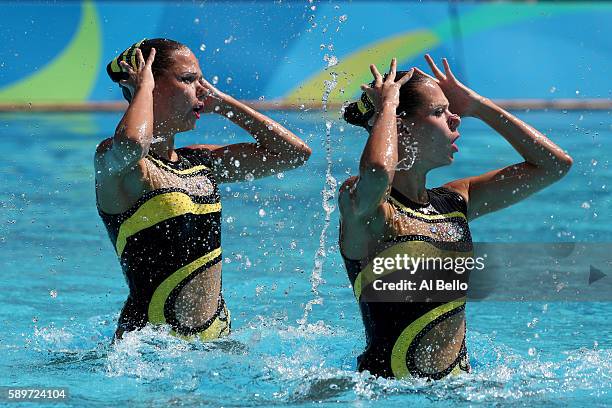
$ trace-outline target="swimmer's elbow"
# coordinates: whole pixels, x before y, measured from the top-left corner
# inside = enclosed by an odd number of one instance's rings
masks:
[[[573,165],[573,158],[567,154],[564,154],[556,158],[554,165],[552,169],[550,169],[551,176],[556,180],[563,178],[570,170]]]
[[[279,157],[280,160],[288,163],[290,168],[295,168],[299,167],[303,165],[307,162],[311,155],[312,151],[307,145],[305,145],[295,149],[294,151],[287,155]]]
[[[312,153],[312,151],[310,147],[306,145],[302,146],[297,154],[298,162],[298,166],[300,166],[306,163],[309,159]]]

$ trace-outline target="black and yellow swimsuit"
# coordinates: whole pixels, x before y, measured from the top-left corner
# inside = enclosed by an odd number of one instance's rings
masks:
[[[119,328],[127,332],[144,327],[147,322],[170,325],[175,335],[191,338],[195,336],[205,340],[227,335],[230,330],[230,315],[221,293],[221,206],[218,188],[211,170],[212,166],[210,151],[182,148],[176,150],[180,160],[173,162],[159,157],[151,152],[143,159],[153,190],[146,193],[128,210],[120,214],[108,214],[97,208],[116,251],[129,286],[129,295],[119,319]],[[184,320],[176,307],[179,296],[187,306],[201,304],[206,296],[216,302],[216,309],[210,319]],[[198,285],[201,279],[212,273],[217,274],[216,284],[211,285],[214,293],[198,287],[189,291],[191,299],[185,299],[184,289],[191,283]]]
[[[426,256],[431,257],[469,257],[472,253],[472,240],[466,217],[467,207],[462,195],[445,188],[428,189],[429,203],[424,205],[413,202],[392,188],[387,199],[388,210],[387,229],[393,233],[384,240],[376,250],[376,255],[368,259],[358,260],[349,259],[343,256],[349,277],[359,304],[366,333],[366,350],[358,359],[358,368],[379,376],[400,378],[408,376],[440,379],[449,374],[470,371],[465,342],[465,292],[455,291],[444,301],[427,301],[422,296],[419,301],[377,300],[373,294],[372,283],[379,276],[373,273],[373,260],[377,257],[385,258],[406,254],[412,257]],[[455,330],[450,355],[447,349],[440,363],[432,364],[429,357],[435,352],[435,342],[451,326]],[[427,344],[421,342],[424,337],[428,340]]]

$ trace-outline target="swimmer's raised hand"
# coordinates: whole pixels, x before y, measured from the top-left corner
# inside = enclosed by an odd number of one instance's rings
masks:
[[[473,116],[476,108],[481,101],[482,97],[456,79],[450,68],[446,58],[442,58],[445,74],[438,68],[430,56],[426,53],[425,58],[435,76],[434,80],[438,83],[448,100],[450,105],[448,110],[461,116]],[[427,75],[422,71],[416,69],[421,73]]]
[[[120,61],[119,64],[123,71],[128,73],[129,77],[128,79],[119,81],[120,85],[129,89],[133,98],[137,90],[144,86],[145,86],[152,90],[155,84],[151,66],[152,67],[156,52],[155,48],[152,48],[146,62],[143,57],[141,49],[136,49],[136,54],[137,68],[135,69],[124,61]]]
[[[222,105],[227,95],[223,93],[203,78],[201,78],[200,83],[205,89],[205,93],[198,98],[203,101],[203,107],[201,112],[209,113],[214,112],[218,113],[222,113],[221,110]]]
[[[397,69],[397,61],[394,57],[391,62],[389,72],[384,80],[374,64],[370,64],[370,69],[374,77],[374,85],[361,84],[361,88],[368,96],[375,108],[376,112],[380,112],[386,104],[390,104],[396,108],[399,106],[399,91],[402,85],[408,81],[412,76],[413,69],[411,70],[405,75],[397,81],[395,81]]]

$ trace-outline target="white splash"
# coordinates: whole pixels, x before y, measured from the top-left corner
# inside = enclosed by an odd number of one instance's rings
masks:
[[[331,215],[336,207],[335,202],[336,196],[337,181],[332,174],[332,145],[331,136],[332,122],[327,119],[326,124],[325,146],[326,154],[326,178],[324,187],[322,191],[322,206],[325,212],[324,226],[321,231],[319,239],[319,246],[315,254],[314,265],[310,279],[311,285],[311,291],[315,297],[305,304],[303,317],[296,322],[301,326],[305,326],[310,312],[315,304],[322,304],[323,300],[318,291],[320,284],[325,282],[322,276],[322,272],[326,255],[326,236],[331,220]],[[337,85],[337,74],[331,71],[332,80],[325,80],[325,90],[322,97],[324,114],[327,111],[327,102],[330,94]]]

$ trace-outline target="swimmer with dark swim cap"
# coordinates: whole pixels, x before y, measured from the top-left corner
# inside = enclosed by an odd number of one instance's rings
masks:
[[[397,283],[404,268],[393,266],[380,276],[374,269],[386,260],[423,257],[456,259],[470,257],[472,242],[468,221],[513,204],[557,181],[568,172],[572,164],[572,158],[541,133],[459,82],[444,59],[445,72],[440,71],[431,58],[426,56],[435,78],[415,68],[408,71],[397,71],[395,58],[387,75],[382,76],[374,65],[369,66],[375,81],[362,87],[363,93],[360,100],[347,106],[344,115],[345,121],[367,129],[369,136],[361,156],[359,175],[346,180],[340,189],[339,204],[341,219],[339,242],[343,259],[361,311],[366,333],[366,349],[358,360],[358,368],[379,376],[399,378],[409,376],[435,379],[470,370],[465,342],[465,288],[458,286],[447,293],[447,300],[427,301],[442,297],[438,289],[421,295],[419,288],[410,295],[416,301],[408,301],[393,297],[390,290],[384,296],[377,292],[376,285]],[[523,162],[475,176],[452,181],[433,189],[426,188],[427,173],[435,168],[451,164],[458,150],[457,142],[462,116],[479,118],[507,140],[523,158]],[[427,271],[417,270],[425,281]],[[463,272],[450,270],[451,275]]]
[[[129,296],[120,315],[116,338],[120,338],[125,331],[137,330],[149,323],[170,325],[174,334],[188,338],[212,339],[229,334],[231,318],[222,294],[221,206],[218,184],[235,182],[264,177],[301,166],[310,157],[311,149],[294,134],[273,120],[217,89],[204,79],[196,56],[183,44],[167,39],[153,39],[138,42],[119,55],[107,67],[108,76],[120,85],[129,105],[117,127],[114,136],[105,140],[98,146],[95,156],[97,207],[118,257],[129,286]],[[215,113],[224,116],[253,136],[255,142],[229,145],[194,145],[176,149],[174,145],[177,134],[195,129],[197,120],[205,113]]]

